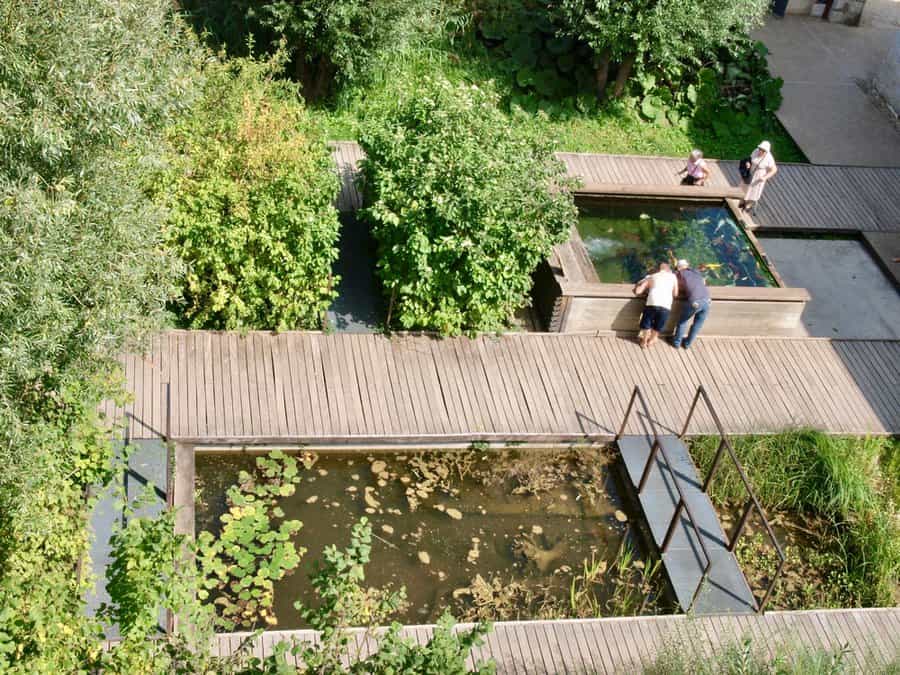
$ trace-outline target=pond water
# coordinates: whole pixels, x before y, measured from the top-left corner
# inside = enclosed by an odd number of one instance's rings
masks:
[[[457,617],[531,618],[543,614],[565,614],[573,576],[581,572],[587,560],[612,570],[622,553],[627,519],[610,474],[607,452],[599,447],[567,451],[437,451],[400,454],[320,454],[311,469],[305,469],[296,494],[280,501],[286,517],[303,521],[297,544],[309,549],[296,572],[275,585],[275,605],[279,628],[303,627],[292,602],[311,600],[308,574],[326,545],[347,546],[351,525],[366,515],[376,535],[366,581],[370,586],[406,586],[409,606],[396,619],[408,623],[433,622],[449,606]],[[242,452],[196,454],[196,476],[201,498],[196,511],[196,530],[218,531],[219,516],[225,511],[225,491],[236,482],[240,470],[253,471],[256,455]],[[616,585],[599,583],[596,587],[601,604]],[[635,552],[638,567],[643,570],[643,563]],[[507,606],[490,607],[493,601]]]
[[[695,268],[701,271],[709,286],[777,286],[775,280],[726,205],[717,203],[701,204],[682,202],[595,199],[585,198],[578,201],[580,214],[578,229],[598,276],[603,283],[635,283],[661,262],[684,258]]]

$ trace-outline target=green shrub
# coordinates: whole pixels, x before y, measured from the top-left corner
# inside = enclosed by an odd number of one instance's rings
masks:
[[[270,52],[285,49],[290,59],[286,65],[286,74],[302,86],[306,101],[317,101],[337,92],[343,85],[363,81],[374,65],[387,53],[426,41],[442,31],[446,22],[459,21],[462,3],[456,0],[184,0],[183,5],[200,33],[204,32],[220,47],[225,46],[230,54],[246,56],[253,48]]]
[[[0,672],[47,673],[90,671],[102,653],[99,621],[87,615],[83,601],[93,581],[85,561],[91,543],[86,521],[94,500],[86,498],[85,487],[105,484],[117,469],[112,460],[111,435],[96,412],[100,399],[122,393],[114,371],[117,357],[160,323],[165,303],[174,291],[176,261],[160,252],[163,214],[141,190],[148,168],[159,161],[161,132],[191,101],[199,49],[173,13],[171,0],[31,0],[3,3],[0,25],[0,336],[0,620]]]
[[[576,220],[576,211],[563,165],[553,157],[550,145],[536,135],[520,130],[497,109],[497,97],[492,88],[452,84],[444,79],[428,80],[375,113],[367,122],[360,141],[367,156],[362,165],[368,205],[363,214],[372,223],[379,250],[378,272],[390,297],[389,310],[404,329],[432,329],[448,335],[465,330],[489,330],[503,327],[517,309],[528,304],[532,272],[555,244],[565,240]]]
[[[170,168],[158,178],[157,196],[171,211],[166,234],[167,244],[187,265],[183,303],[176,307],[186,324],[194,328],[241,329],[245,328],[276,329],[316,328],[334,296],[331,266],[337,256],[338,218],[333,203],[340,185],[321,131],[301,102],[296,86],[271,78],[277,62],[265,64],[240,59],[224,65],[212,61],[208,66],[204,95],[189,117],[170,130],[169,138],[174,157]]]

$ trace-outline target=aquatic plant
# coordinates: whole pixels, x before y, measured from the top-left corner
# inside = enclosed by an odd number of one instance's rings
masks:
[[[733,445],[763,506],[770,516],[782,509],[801,515],[807,514],[826,519],[830,525],[830,532],[820,543],[820,549],[831,548],[840,552],[846,572],[837,589],[845,605],[880,606],[896,604],[900,595],[900,530],[894,498],[900,478],[897,473],[883,472],[880,458],[890,458],[900,444],[896,439],[829,436],[813,430],[796,430],[768,436],[748,436],[734,439]],[[729,463],[723,461],[712,483],[710,492],[715,505],[725,508],[746,498],[740,479]],[[695,439],[690,446],[701,471],[708,471],[717,447],[718,438]]]
[[[297,460],[276,449],[266,457],[257,457],[255,473],[241,471],[238,484],[229,488],[226,495],[227,511],[220,518],[222,527],[217,536],[209,532],[202,532],[197,539],[197,559],[204,576],[198,595],[205,600],[212,591],[222,624],[229,629],[255,626],[261,621],[268,625],[276,625],[277,618],[272,610],[274,601],[273,584],[294,571],[306,549],[296,546],[294,539],[303,524],[298,520],[284,520],[284,512],[277,504],[281,498],[293,495],[300,480]]]

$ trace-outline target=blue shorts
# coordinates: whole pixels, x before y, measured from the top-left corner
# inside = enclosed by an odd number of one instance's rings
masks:
[[[658,332],[662,332],[669,318],[670,310],[662,307],[654,306],[645,306],[640,321],[640,330],[652,329]]]

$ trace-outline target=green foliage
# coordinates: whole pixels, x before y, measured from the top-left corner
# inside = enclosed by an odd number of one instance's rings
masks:
[[[119,526],[111,538],[111,559],[106,571],[107,588],[112,604],[101,606],[100,615],[111,625],[117,625],[121,639],[103,658],[103,672],[221,672],[226,664],[213,657],[210,650],[214,636],[214,615],[210,607],[203,605],[197,597],[198,577],[191,556],[194,544],[189,536],[175,534],[175,510],[167,510],[157,517],[141,517],[134,510],[142,505],[140,500],[135,504],[126,504],[123,508],[124,524]],[[178,634],[160,635],[160,612],[171,612],[179,618],[180,628]]]
[[[4,469],[0,477],[0,666],[4,672],[77,672],[99,661],[100,624],[84,615],[83,599],[92,579],[81,564],[90,544],[85,520],[93,501],[84,497],[87,485],[106,483],[113,471],[111,437],[96,413],[99,401],[116,393],[115,358],[161,320],[164,303],[173,293],[176,264],[162,252],[160,233],[164,215],[140,189],[148,167],[159,160],[160,131],[191,102],[198,51],[173,14],[170,0],[36,0],[3,3],[0,25],[0,247],[0,456]]]
[[[453,629],[454,624],[452,616],[446,613],[438,620],[428,644],[422,646],[400,635],[401,625],[394,623],[380,640],[378,651],[357,667],[356,671],[363,673],[415,673],[439,675],[461,675],[471,672],[481,675],[492,675],[495,671],[495,664],[491,662],[477,664],[475,670],[469,670],[466,665],[466,660],[471,649],[483,643],[483,638],[490,630],[490,624],[478,624],[466,633],[456,634]]]
[[[497,95],[490,89],[452,84],[444,79],[420,82],[414,92],[406,92],[370,118],[360,140],[367,157],[362,164],[369,206],[364,212],[379,246],[378,274],[391,298],[390,307],[402,328],[426,328],[450,335],[465,330],[491,330],[505,325],[516,309],[528,304],[532,272],[555,244],[565,240],[576,218],[570,183],[546,140],[518,129],[497,109]]]
[[[376,629],[385,625],[391,615],[401,607],[405,598],[405,592],[365,587],[365,567],[370,561],[372,528],[364,517],[351,529],[350,544],[343,552],[332,545],[324,550],[324,560],[311,576],[316,599],[312,604],[295,603],[305,622],[320,633],[316,644],[305,642],[290,644],[282,641],[265,660],[251,659],[245,673],[286,674],[296,671],[285,663],[286,654],[298,657],[307,673],[351,673],[368,674],[419,673],[437,675],[454,675],[468,672],[465,662],[472,647],[480,645],[483,637],[490,629],[489,624],[480,624],[467,632],[454,632],[452,616],[444,615],[439,622],[428,645],[419,645],[400,636],[401,625],[394,623],[383,634],[377,634]],[[351,628],[364,628],[365,638],[378,640],[378,649],[365,659],[361,659],[355,647],[351,649]],[[473,672],[487,675],[494,672],[493,663],[479,663]]]
[[[570,151],[672,156],[685,156],[695,147],[701,147],[707,156],[735,160],[745,157],[761,137],[772,141],[778,161],[807,161],[773,115],[748,117],[731,133],[720,136],[709,126],[701,126],[684,114],[673,121],[668,117],[679,105],[667,104],[665,124],[646,120],[639,112],[640,100],[630,97],[608,101],[599,106],[594,94],[548,100],[523,91],[508,71],[496,47],[486,46],[485,41],[468,38],[426,49],[403,51],[381,64],[365,84],[345,88],[334,109],[317,111],[330,139],[358,139],[371,109],[388,106],[400,96],[399,92],[414,88],[425,79],[447,79],[454,83],[494,87],[507,118],[523,131],[553,139],[560,150]],[[689,77],[686,85],[675,87],[675,91],[693,91]],[[645,76],[639,74],[635,84],[636,94],[639,80]]]
[[[238,484],[229,488],[226,495],[227,512],[221,516],[222,529],[217,536],[203,531],[197,539],[197,558],[204,577],[203,588],[197,594],[204,600],[212,590],[215,597],[213,603],[218,606],[221,621],[229,630],[239,626],[252,627],[261,621],[268,625],[277,625],[277,618],[272,610],[274,601],[273,584],[293,572],[306,550],[295,545],[294,538],[303,525],[299,520],[284,520],[284,514],[278,505],[279,499],[293,495],[300,480],[296,459],[276,449],[267,457],[256,458],[257,469],[254,475],[241,471]]]
[[[764,508],[770,511],[787,510],[801,514],[812,513],[824,517],[833,523],[835,536],[842,551],[846,570],[846,580],[842,592],[848,603],[863,606],[882,606],[896,604],[900,590],[900,527],[897,522],[897,504],[892,498],[900,476],[880,473],[879,459],[897,440],[878,438],[835,437],[808,430],[769,436],[744,437],[734,441],[735,450]],[[746,497],[739,477],[724,461],[711,486],[711,494],[716,504],[737,503]],[[715,438],[697,442],[691,447],[702,471],[710,467],[717,445]]]
[[[626,3],[618,3],[607,0],[562,0],[558,5],[558,19],[563,25],[563,31],[589,44],[598,60],[606,53],[615,61],[623,62],[630,57],[636,58],[639,67],[655,66],[665,68],[684,60],[696,59],[709,50],[728,43],[735,35],[741,36],[760,23],[770,6],[766,0],[632,0]]]
[[[426,42],[441,31],[447,23],[458,22],[461,17],[461,3],[454,0],[274,0],[187,0],[184,4],[199,30],[209,31],[215,43],[229,47],[229,53],[247,55],[247,45],[272,52],[284,48],[289,55],[288,74],[302,86],[305,99],[311,101],[322,99],[349,83],[363,81],[385,52],[404,49],[408,45]]]
[[[214,62],[207,63],[205,91],[189,117],[171,129],[169,139],[174,156],[170,167],[157,179],[157,198],[171,210],[166,233],[167,244],[187,265],[183,304],[176,306],[187,324],[195,328],[254,328],[275,329],[316,328],[334,296],[331,266],[337,256],[338,218],[333,204],[340,184],[320,130],[300,101],[296,87],[271,77],[277,61],[264,64],[241,59],[224,65]]]
[[[750,146],[753,142],[753,121],[769,120],[781,105],[782,97],[780,92],[783,81],[770,75],[766,59],[767,50],[763,44],[745,38],[733,41],[728,47],[719,50],[718,58],[708,64],[697,73],[697,99],[692,105],[694,112],[694,122],[699,126],[709,129],[719,137],[737,136]]]
[[[478,27],[479,37],[489,46],[501,69],[509,73],[520,91],[512,97],[511,103],[533,111],[543,103],[548,108],[558,103],[561,107],[574,106],[576,98],[583,95],[587,101],[592,99],[594,92],[594,72],[592,66],[592,50],[588,44],[568,36],[559,36],[561,28],[546,2],[530,3],[505,3],[484,13]]]
[[[344,552],[331,545],[324,550],[323,561],[310,578],[317,600],[316,605],[305,605],[298,601],[295,606],[306,623],[320,634],[318,645],[305,644],[300,651],[302,660],[311,672],[342,672],[341,661],[347,650],[350,637],[349,628],[363,626],[376,627],[385,624],[390,615],[402,607],[405,600],[405,590],[376,589],[364,586],[366,566],[370,560],[372,531],[366,518],[362,518],[351,530],[350,544]]]
[[[698,660],[689,656],[681,645],[669,645],[657,656],[653,664],[644,670],[645,675],[839,675],[856,672],[849,646],[839,650],[832,651],[792,645],[779,645],[773,659],[768,656],[765,649],[755,647],[749,638],[740,643],[732,643],[717,651],[711,659]]]

